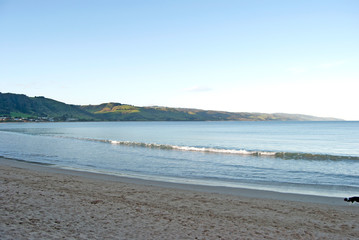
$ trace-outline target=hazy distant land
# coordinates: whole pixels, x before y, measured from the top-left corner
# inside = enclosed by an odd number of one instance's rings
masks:
[[[0,93],[0,120],[3,121],[337,121],[343,119],[317,117],[308,115],[296,114],[274,113],[275,114],[262,113],[234,112],[216,111],[182,108],[156,107],[140,107],[126,104],[116,103],[105,103],[98,105],[77,105],[67,104],[51,99],[43,97],[29,97],[22,94]]]

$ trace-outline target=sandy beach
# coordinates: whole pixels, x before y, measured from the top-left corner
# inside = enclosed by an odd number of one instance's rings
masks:
[[[359,204],[348,204],[341,199],[250,190],[165,183],[68,170],[0,158],[0,239],[359,239]]]

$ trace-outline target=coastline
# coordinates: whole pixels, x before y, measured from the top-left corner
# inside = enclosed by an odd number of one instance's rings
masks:
[[[58,167],[55,165],[33,162],[15,159],[11,159],[0,157],[0,165],[3,165],[31,170],[40,171],[50,173],[61,174],[86,178],[101,181],[106,181],[124,183],[165,188],[182,190],[195,191],[206,193],[211,193],[231,195],[241,197],[280,200],[299,202],[315,203],[340,206],[349,206],[343,200],[345,196],[343,198],[335,197],[321,196],[305,194],[287,193],[265,190],[261,190],[246,188],[233,187],[204,185],[187,183],[168,182],[159,180],[152,180],[133,177],[121,176],[103,173],[80,170],[70,169]]]
[[[63,169],[42,165],[0,158],[0,179],[1,185],[0,212],[0,234],[3,239],[58,239],[62,238],[83,239],[246,239],[357,239],[359,235],[359,204],[348,204],[341,199],[303,195],[281,194],[264,191],[215,187],[159,182]]]

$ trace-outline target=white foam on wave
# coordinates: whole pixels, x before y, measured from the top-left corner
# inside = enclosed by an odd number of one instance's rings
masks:
[[[273,156],[277,153],[273,152],[253,151],[241,150],[229,149],[209,148],[190,147],[184,146],[172,146],[172,149],[178,150],[189,151],[205,152],[214,153],[230,154],[247,155],[258,155],[269,156]]]
[[[209,148],[203,147],[179,146],[175,145],[170,145],[151,143],[143,143],[124,141],[117,141],[111,140],[110,143],[113,144],[118,145],[137,146],[153,148],[154,148],[183,151],[202,152],[209,153],[230,154],[246,155],[267,156],[273,156],[277,153],[274,152],[254,151],[241,150],[231,149]]]
[[[352,160],[359,161],[359,156],[334,155],[310,153],[298,152],[279,152],[247,150],[229,149],[202,147],[181,146],[175,145],[171,145],[152,143],[146,143],[126,141],[120,141],[103,139],[83,138],[78,138],[62,136],[55,136],[61,138],[68,138],[80,140],[92,141],[97,142],[108,143],[116,145],[120,145],[138,147],[159,149],[168,150],[186,151],[201,152],[210,153],[225,154],[246,155],[268,157],[273,157],[285,159],[290,159],[313,160]]]

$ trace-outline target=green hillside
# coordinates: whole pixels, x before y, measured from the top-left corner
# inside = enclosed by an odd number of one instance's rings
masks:
[[[64,121],[68,119],[87,120],[95,120],[94,116],[90,113],[79,108],[78,106],[70,105],[50,99],[42,97],[29,97],[25,95],[17,94],[12,94],[8,93],[4,94],[0,93],[0,116],[6,117],[17,118],[52,118],[56,121]]]
[[[143,107],[137,107],[135,106],[117,103],[106,103],[99,105],[93,105],[81,106],[81,109],[90,112],[100,119],[108,121],[171,121],[206,120],[214,120],[195,117],[190,113],[170,108]]]
[[[156,107],[139,107],[126,104],[116,103],[106,103],[98,105],[87,105],[83,106],[71,105],[43,97],[29,97],[25,95],[6,93],[0,93],[0,117],[6,118],[11,121],[16,118],[20,118],[25,120],[36,119],[59,121],[67,121],[71,120],[82,121],[230,121],[299,121],[324,121],[339,120],[332,118],[322,118],[304,115],[277,113],[279,114],[253,113],[249,113],[243,112],[237,113],[218,111],[210,111],[195,109],[178,108]]]

